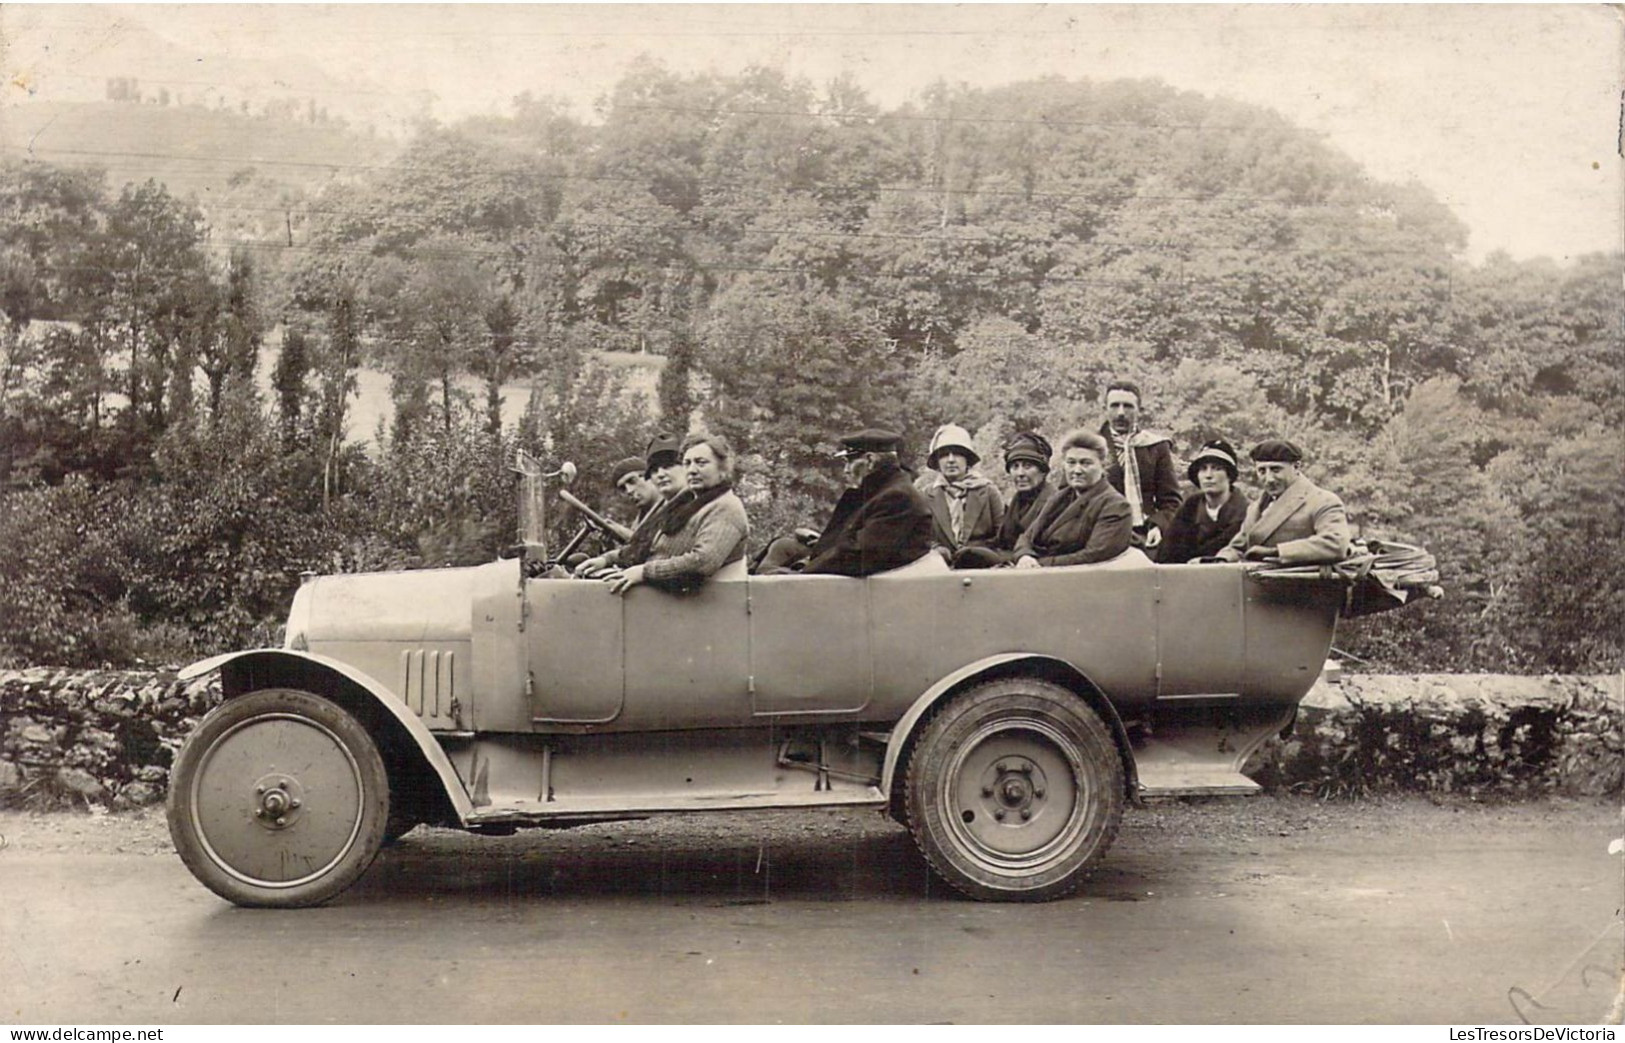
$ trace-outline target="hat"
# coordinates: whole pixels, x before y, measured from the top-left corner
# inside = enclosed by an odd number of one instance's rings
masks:
[[[894,432],[882,429],[870,428],[840,436],[841,448],[833,455],[844,459],[870,452],[896,452],[902,437]]]
[[[1033,463],[1045,472],[1049,472],[1053,455],[1053,447],[1043,436],[1035,432],[1019,432],[1014,434],[1004,443],[1003,450],[1005,467],[1008,472],[1013,463],[1022,460]]]
[[[1238,477],[1239,470],[1236,451],[1233,446],[1221,437],[1204,443],[1192,457],[1187,468],[1187,477],[1192,484],[1197,484],[1197,474],[1200,464],[1205,461],[1217,462],[1225,467],[1232,482]]]
[[[1280,439],[1270,439],[1258,443],[1249,454],[1255,463],[1270,462],[1280,462],[1296,464],[1301,461],[1303,455],[1300,449],[1292,442]]]
[[[666,433],[659,433],[651,439],[646,452],[645,463],[646,467],[645,474],[662,467],[681,461],[681,440],[676,436]]]
[[[645,473],[646,461],[637,457],[627,457],[615,463],[611,471],[611,485],[617,487],[624,478],[632,474],[637,474],[641,475]]]
[[[945,424],[938,428],[933,436],[927,461],[928,466],[937,469],[937,460],[942,453],[952,450],[957,451],[966,457],[972,467],[981,459],[971,445],[971,436],[964,428],[953,424]]]

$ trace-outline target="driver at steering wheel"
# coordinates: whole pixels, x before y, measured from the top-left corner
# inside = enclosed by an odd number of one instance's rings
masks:
[[[680,441],[674,436],[659,433],[650,442],[645,459],[627,458],[616,465],[614,483],[617,489],[636,503],[640,512],[628,541],[623,545],[583,562],[574,569],[577,578],[594,578],[605,573],[645,563],[651,554],[654,540],[660,529],[660,520],[669,504],[685,487],[686,472],[681,458]]]

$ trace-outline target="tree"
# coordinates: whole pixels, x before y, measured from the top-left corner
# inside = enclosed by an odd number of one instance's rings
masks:
[[[875,319],[826,294],[793,291],[764,281],[740,281],[717,299],[704,330],[698,363],[710,390],[701,410],[703,424],[733,439],[738,452],[749,455],[754,492],[763,500],[825,504],[837,487],[828,459],[841,433],[865,426],[902,426],[902,355],[886,340]]]

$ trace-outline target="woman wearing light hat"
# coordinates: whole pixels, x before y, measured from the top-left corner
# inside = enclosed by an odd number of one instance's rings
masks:
[[[1248,501],[1235,486],[1239,471],[1236,449],[1224,439],[1216,439],[1203,444],[1192,458],[1187,469],[1187,477],[1197,490],[1185,499],[1171,519],[1158,560],[1163,563],[1178,564],[1215,555],[1229,543],[1240,529],[1246,515]]]
[[[1004,505],[998,490],[986,478],[973,471],[979,461],[968,432],[960,426],[947,424],[938,428],[933,437],[927,463],[937,474],[925,491],[933,519],[932,544],[935,551],[951,563],[957,552],[966,547],[991,546],[996,539],[1004,517]]]

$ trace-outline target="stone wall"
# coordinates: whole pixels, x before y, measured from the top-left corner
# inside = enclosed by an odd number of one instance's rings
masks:
[[[0,807],[102,806],[120,810],[162,802],[166,794],[169,768],[180,745],[200,717],[220,700],[217,676],[184,685],[171,673],[95,671],[36,668],[0,672]]]
[[[1319,683],[1305,699],[1292,735],[1269,742],[1250,761],[1245,771],[1268,789],[1342,798],[1393,791],[1451,792],[1490,796],[1575,795],[1618,796],[1625,792],[1625,729],[1621,677],[1530,677],[1463,675],[1386,676],[1345,674],[1338,683]],[[219,701],[219,689],[213,678],[182,685],[172,674],[145,672],[88,672],[41,668],[0,672],[0,807],[101,806],[119,810],[162,802],[174,754],[199,717]]]
[[[1471,795],[1526,796],[1556,793],[1577,796],[1617,796],[1625,792],[1625,710],[1621,710],[1625,674],[1599,677],[1476,675],[1344,675],[1337,684],[1319,683],[1304,699],[1291,735],[1269,743],[1253,756],[1244,771],[1267,788],[1334,797],[1405,791],[1462,793]]]

